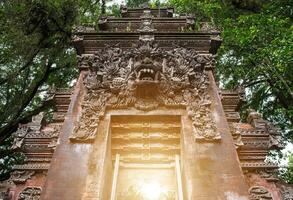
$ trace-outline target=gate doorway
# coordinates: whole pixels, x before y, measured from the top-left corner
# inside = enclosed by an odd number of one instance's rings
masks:
[[[180,146],[181,122],[179,116],[159,116],[112,116],[111,123],[111,150],[113,165],[113,178],[111,196],[111,200],[183,200],[183,194],[181,177],[180,156]]]

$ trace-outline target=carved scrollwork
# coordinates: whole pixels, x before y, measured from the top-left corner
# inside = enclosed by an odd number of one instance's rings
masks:
[[[12,172],[11,174],[10,181],[11,179],[14,183],[18,184],[19,183],[25,183],[27,179],[30,179],[35,173],[35,171],[30,171],[20,170],[16,170]]]
[[[254,186],[249,189],[249,194],[250,200],[273,200],[273,199],[270,192],[265,188],[260,186]]]
[[[287,187],[283,186],[281,189],[281,194],[282,200],[292,200],[293,198],[293,188],[289,187]]]
[[[267,180],[268,181],[276,181],[278,180],[277,175],[277,170],[275,169],[262,169],[260,170],[256,170],[255,173],[259,174],[261,178],[263,178]]]
[[[19,195],[18,200],[39,200],[41,195],[42,189],[41,187],[26,187]]]
[[[147,111],[155,109],[160,106],[171,107],[182,107],[186,108],[189,116],[193,123],[194,134],[196,141],[216,141],[220,139],[220,135],[217,131],[211,112],[211,103],[208,91],[209,82],[207,72],[214,63],[214,57],[208,54],[200,55],[196,51],[180,47],[169,51],[158,48],[156,44],[151,42],[142,42],[134,48],[128,49],[123,49],[115,47],[111,47],[101,50],[94,55],[84,55],[80,57],[81,65],[89,68],[88,74],[84,80],[84,84],[87,90],[82,106],[83,109],[81,119],[75,128],[74,133],[71,137],[71,141],[82,142],[89,142],[93,141],[97,132],[99,122],[105,112],[106,108],[110,108],[121,109],[131,107],[141,110]]]

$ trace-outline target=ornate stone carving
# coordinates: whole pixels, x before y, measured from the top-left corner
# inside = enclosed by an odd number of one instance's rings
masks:
[[[37,187],[29,186],[31,187],[26,187],[19,195],[18,200],[39,200],[41,195],[42,189],[43,188]]]
[[[234,140],[234,144],[236,148],[237,149],[244,145],[244,144],[242,140],[241,131],[238,124],[237,123],[233,123],[232,127],[231,127],[233,139]]]
[[[215,26],[212,22],[204,22],[201,24],[201,28],[200,31],[207,32],[215,33],[219,33],[220,32]]]
[[[16,170],[12,172],[11,175],[10,180],[11,180],[16,184],[21,183],[25,183],[27,179],[29,179],[36,173],[33,171],[27,171],[21,170],[23,171],[17,170]]]
[[[15,165],[13,168],[13,169],[18,170],[37,170],[39,171],[48,170],[50,166],[50,164],[46,163],[27,163],[29,164]]]
[[[86,33],[90,32],[95,31],[94,27],[86,26],[74,26],[73,28],[73,32],[76,33]]]
[[[280,130],[280,129],[276,127],[271,123],[261,118],[261,115],[254,110],[252,108],[250,111],[249,109],[248,122],[250,123],[257,129],[261,129],[265,131],[268,135],[269,133],[269,138],[268,142],[269,142],[268,148],[271,149],[280,149],[284,147],[284,146],[281,141],[282,141]]]
[[[257,129],[265,129],[266,125],[266,121],[262,119],[261,115],[259,113],[252,109],[249,109],[248,111],[249,113],[247,119],[248,123],[249,123],[255,127]]]
[[[17,149],[22,147],[24,140],[24,139],[27,135],[29,132],[40,133],[42,118],[43,120],[43,113],[39,113],[39,114],[33,117],[31,122],[25,125],[21,125],[20,123],[18,130],[14,133],[12,135],[14,139],[13,143],[11,148],[13,149]]]
[[[191,28],[192,29],[194,29],[195,21],[195,17],[192,15],[187,15],[186,18],[186,22],[187,26]]]
[[[273,199],[270,193],[266,188],[259,186],[254,186],[249,189],[250,200],[273,200]]]
[[[59,134],[61,129],[61,128],[60,124],[59,126],[55,126],[54,125],[53,130],[50,134],[51,138],[51,141],[48,145],[49,148],[52,148],[52,150],[56,150],[55,149],[58,143]]]
[[[256,170],[256,173],[260,175],[260,177],[266,179],[268,181],[277,181],[278,179],[276,175],[277,175],[277,170],[275,169],[264,169],[262,170]]]
[[[73,35],[72,38],[72,42],[78,43],[76,42],[82,42],[84,38],[82,37],[84,36]]]
[[[262,168],[258,169],[249,169],[243,170],[244,174],[247,176],[251,175],[252,174],[256,174],[260,176],[261,178],[265,179],[270,182],[278,181],[277,174],[277,169],[273,168],[272,169],[268,168]]]
[[[287,186],[281,186],[281,194],[282,200],[292,200],[293,198],[293,188],[289,186],[285,187]]]
[[[137,30],[140,32],[140,36],[139,39],[143,41],[153,41],[154,39],[154,37],[153,32],[157,30],[155,28],[154,30],[152,23],[152,18],[151,11],[150,9],[146,9],[143,11],[143,15],[141,17],[141,25],[139,29]]]
[[[42,124],[43,116],[43,112],[39,113],[39,114],[32,117],[32,122],[29,123],[29,126],[31,130],[36,132],[40,132],[40,131]]]
[[[280,149],[284,148],[284,144],[282,142],[282,138],[280,129],[276,127],[271,123],[268,122],[266,125],[267,130],[269,134],[269,148],[272,149]]]
[[[77,57],[78,61],[78,65],[79,69],[86,69],[92,67],[92,66],[94,62],[94,55],[92,54],[84,54],[80,56],[78,55]]]
[[[168,51],[158,48],[155,43],[147,42],[142,42],[134,48],[125,50],[118,48],[109,48],[101,50],[96,55],[86,56],[86,64],[90,69],[88,74],[84,81],[87,91],[82,105],[83,109],[80,121],[75,128],[74,133],[71,137],[71,141],[84,142],[91,142],[96,136],[99,121],[104,114],[106,108],[111,108],[120,109],[130,107],[134,107],[137,109],[147,111],[155,109],[159,106],[172,107],[186,107],[189,116],[193,123],[194,133],[196,141],[216,141],[220,139],[220,135],[217,131],[210,109],[211,103],[207,89],[209,84],[208,76],[206,70],[211,68],[214,63],[213,56],[209,55],[202,55],[198,54],[193,50],[182,48],[178,48]]]
[[[11,195],[10,190],[8,187],[7,191],[1,191],[0,194],[0,200],[11,200],[12,198],[12,193]]]
[[[14,134],[13,132],[12,136],[14,140],[13,141],[13,145],[12,143],[11,149],[18,149],[22,147],[24,140],[24,139],[27,134],[29,129],[27,125],[19,125],[18,129]]]

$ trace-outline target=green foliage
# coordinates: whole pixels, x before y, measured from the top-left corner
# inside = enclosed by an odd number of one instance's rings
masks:
[[[76,5],[70,1],[51,1],[31,1],[26,2],[18,1],[8,1],[1,4],[0,21],[0,42],[1,46],[0,53],[0,108],[1,112],[0,119],[0,138],[5,138],[18,123],[28,118],[39,109],[44,109],[45,105],[40,102],[45,98],[41,93],[50,86],[54,85],[58,87],[66,87],[69,81],[76,75],[76,70],[71,66],[75,64],[75,54],[70,45],[71,37],[71,30],[76,18]]]
[[[147,4],[151,1],[149,0],[127,0],[126,2],[126,6],[130,8],[136,8],[142,6],[143,4]]]
[[[10,147],[12,144],[13,138],[11,137],[9,137],[1,144],[0,149],[0,181],[2,181],[7,179],[10,177],[10,173],[12,169],[13,166],[17,164],[22,164],[24,161],[25,157],[23,153],[12,150]]]
[[[217,74],[224,88],[232,89],[238,86],[242,86],[246,89],[248,96],[248,102],[246,106],[256,109],[263,114],[265,118],[269,119],[278,124],[285,130],[290,131],[292,127],[293,117],[293,95],[292,91],[293,87],[292,49],[293,37],[292,17],[293,9],[289,1],[269,1],[265,3],[258,1],[233,1],[224,3],[219,1],[177,0],[170,0],[170,3],[181,13],[191,13],[195,15],[199,21],[213,21],[222,31],[223,43],[218,53]]]
[[[292,154],[288,156],[288,167],[284,169],[281,170],[280,177],[288,183],[291,184],[293,184],[293,154]]]
[[[174,6],[179,13],[186,13],[195,14],[197,21],[212,21],[222,32],[223,43],[218,52],[218,56],[216,73],[222,87],[228,89],[234,89],[237,87],[243,87],[247,95],[247,102],[242,111],[242,116],[244,120],[246,116],[245,109],[252,108],[263,114],[263,117],[273,122],[283,129],[284,136],[284,140],[292,143],[293,103],[293,28],[292,24],[293,4],[288,0],[267,1],[247,0],[234,0],[226,1],[206,0],[202,1],[196,0],[169,0],[170,4]]]
[[[101,4],[100,0],[80,0],[76,1],[72,1],[74,5],[74,2],[77,2],[77,12],[76,10],[77,16],[76,23],[79,24],[90,24],[95,25],[95,23],[98,19],[101,13]]]
[[[71,45],[71,32],[74,25],[85,23],[95,25],[100,14],[105,1],[93,0],[45,0],[31,0],[23,1],[12,0],[0,2],[0,141],[2,145],[0,149],[0,174],[7,175],[12,163],[21,162],[21,156],[5,150],[12,140],[8,136],[17,129],[18,123],[29,121],[31,116],[41,111],[51,109],[50,105],[43,103],[46,91],[50,87],[69,87],[77,76],[75,52]],[[168,4],[173,5],[178,13],[193,13],[198,21],[210,21],[216,24],[222,31],[223,44],[219,50],[216,74],[224,88],[231,89],[240,86],[245,88],[249,99],[243,109],[250,107],[262,113],[264,117],[278,124],[285,132],[284,139],[292,141],[293,103],[293,70],[292,66],[293,30],[292,23],[293,13],[292,2],[288,0],[265,1],[259,0],[228,0],[224,1],[212,0],[169,0]],[[151,7],[164,6],[159,1],[137,0],[126,1],[128,7],[137,7],[144,3],[150,3]],[[119,17],[119,6],[115,3],[109,11],[114,15]],[[292,178],[292,172],[288,173]]]
[[[71,41],[73,26],[83,23],[95,24],[100,14],[100,2],[92,0],[80,0],[76,1],[72,0],[31,0],[23,1],[12,0],[0,2],[0,115],[0,180],[5,179],[9,175],[12,165],[21,163],[23,160],[23,155],[10,149],[12,139],[9,135],[17,129],[19,123],[25,123],[29,121],[33,115],[37,114],[41,111],[48,111],[45,115],[50,117],[50,112],[52,112],[52,105],[45,100],[46,93],[49,87],[70,87],[79,73],[76,67],[76,53],[72,46]]]
[[[222,58],[218,66],[218,74],[224,81],[225,88],[233,88],[239,85],[245,87],[248,92],[248,106],[253,108],[261,112],[265,118],[269,119],[277,123],[284,129],[290,130],[292,125],[293,117],[292,112],[293,108],[292,83],[293,78],[292,59],[292,42],[293,42],[291,21],[287,18],[277,18],[274,16],[261,13],[259,14],[252,14],[238,17],[236,22],[229,19],[225,20],[223,24],[224,29],[223,33],[224,43],[219,52]]]
[[[116,4],[114,4],[107,9],[109,9],[109,13],[108,14],[113,16],[116,17],[121,17],[120,9],[120,5]]]

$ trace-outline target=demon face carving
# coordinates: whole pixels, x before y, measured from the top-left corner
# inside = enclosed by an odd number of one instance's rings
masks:
[[[83,113],[80,125],[76,127],[73,139],[82,141],[94,139],[99,119],[105,113],[106,108],[123,109],[130,107],[145,111],[153,110],[159,107],[177,107],[186,108],[188,115],[192,121],[196,139],[207,141],[216,141],[220,139],[220,135],[216,130],[215,124],[211,115],[210,107],[211,103],[208,92],[209,83],[207,70],[213,67],[213,58],[211,54],[203,55],[199,55],[195,50],[183,48],[175,48],[172,50],[161,49],[149,42],[138,44],[135,48],[125,49],[113,47],[103,49],[91,56],[87,55],[81,56],[79,62],[81,67],[88,66],[88,74],[84,81],[87,91],[84,101]],[[87,126],[81,126],[84,122]]]

